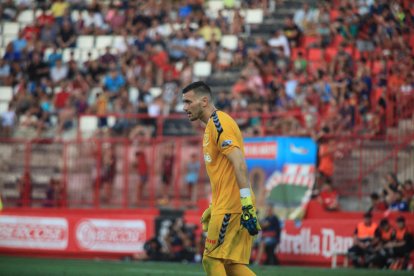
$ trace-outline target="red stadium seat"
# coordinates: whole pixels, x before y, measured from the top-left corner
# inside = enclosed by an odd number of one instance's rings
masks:
[[[329,61],[331,61],[336,55],[338,51],[339,50],[335,47],[330,47],[326,49],[325,52],[326,55]]]
[[[333,40],[332,45],[332,46],[336,47],[340,45],[344,40],[344,39],[342,35],[336,35]]]
[[[322,61],[324,58],[324,51],[321,49],[316,48],[313,48],[309,49],[307,58],[308,58],[309,61]]]
[[[292,48],[291,51],[291,56],[292,60],[296,60],[298,58],[298,54],[301,52],[303,57],[306,57],[306,50],[303,48]]]
[[[331,22],[336,20],[337,17],[338,19],[340,12],[339,14],[339,10],[331,10],[330,13],[330,18]]]
[[[318,37],[317,36],[313,36],[305,35],[303,38],[303,47],[307,48],[311,46],[314,43],[318,41]]]

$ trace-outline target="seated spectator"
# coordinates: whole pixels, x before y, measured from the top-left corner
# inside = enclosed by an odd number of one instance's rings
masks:
[[[1,120],[1,129],[2,137],[10,137],[13,132],[13,128],[15,125],[16,116],[15,109],[13,102],[10,102],[8,106],[8,107],[7,111],[2,112],[0,116]]]
[[[109,27],[105,24],[104,19],[102,14],[99,10],[95,10],[91,8],[88,8],[87,13],[81,13],[82,17],[83,26],[80,30],[82,34],[87,35],[101,35],[105,34],[108,28]]]
[[[186,53],[187,41],[182,30],[178,30],[169,42],[169,46],[168,48],[169,52],[169,56],[172,61],[177,61],[181,60],[186,57]]]
[[[76,45],[76,34],[74,29],[71,24],[68,20],[65,20],[62,25],[56,39],[57,43],[57,45],[61,48],[74,48]]]
[[[402,186],[401,190],[403,194],[404,198],[405,201],[410,205],[414,198],[414,188],[413,183],[411,179],[407,179]]]
[[[371,205],[368,210],[368,212],[383,212],[387,210],[388,208],[386,201],[381,198],[380,198],[379,194],[374,192],[370,196],[371,201]]]
[[[52,4],[51,9],[52,14],[56,21],[59,25],[62,24],[63,17],[65,13],[66,10],[70,8],[68,1],[61,0],[57,0]]]
[[[354,267],[368,267],[372,260],[374,252],[373,249],[373,243],[375,232],[377,228],[377,224],[372,221],[372,213],[364,213],[364,220],[358,224],[354,232],[354,240],[353,245],[348,251],[348,256],[352,263]]]
[[[330,181],[325,181],[323,185],[322,186],[321,191],[319,195],[318,200],[325,210],[330,211],[337,211],[339,208],[338,196],[338,192],[334,190]]]
[[[57,59],[56,62],[55,66],[53,66],[50,70],[50,77],[54,85],[59,85],[61,82],[62,81],[66,79],[68,75],[68,69],[67,65],[63,64],[61,59]]]
[[[395,192],[391,192],[389,199],[390,198],[389,210],[394,211],[407,212],[409,211],[409,207],[407,202],[403,199],[403,195],[401,191],[397,191]]]
[[[290,51],[289,42],[286,36],[280,30],[276,30],[273,35],[268,41],[268,43],[272,48],[275,52],[277,48],[282,48],[283,50],[283,52],[286,57],[290,57]]]
[[[309,4],[305,2],[302,7],[302,8],[295,11],[293,19],[294,22],[300,29],[301,30],[306,33],[307,32],[313,28],[314,24],[317,20],[317,18],[318,12],[314,9],[310,8]]]
[[[26,49],[28,43],[26,38],[24,37],[24,33],[22,29],[19,33],[17,38],[12,41],[13,47],[14,52],[20,54]]]
[[[11,74],[11,68],[8,62],[6,62],[6,60],[2,58],[0,58],[0,85],[3,86],[10,86],[12,83],[13,78]]]
[[[300,45],[301,32],[297,25],[296,25],[291,17],[289,17],[285,19],[285,23],[283,28],[284,34],[288,40],[291,48],[294,47],[296,47]]]
[[[109,74],[105,75],[104,82],[104,88],[110,92],[111,96],[111,98],[116,97],[117,94],[120,90],[125,84],[125,79],[121,73],[115,68],[111,68]]]

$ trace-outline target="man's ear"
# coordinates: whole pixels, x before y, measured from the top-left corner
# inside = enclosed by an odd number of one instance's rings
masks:
[[[203,107],[204,107],[208,106],[209,102],[209,98],[206,96],[202,96],[200,100],[201,100],[202,106]]]

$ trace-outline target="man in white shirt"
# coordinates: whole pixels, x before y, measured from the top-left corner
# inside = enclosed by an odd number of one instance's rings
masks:
[[[290,49],[288,40],[284,34],[280,30],[276,30],[273,36],[268,40],[268,44],[273,48],[283,47],[283,52],[286,57],[290,57]]]
[[[54,84],[58,84],[61,81],[65,79],[68,75],[68,68],[67,66],[62,64],[62,59],[61,61],[60,59],[56,61],[56,65],[50,70],[50,77]]]

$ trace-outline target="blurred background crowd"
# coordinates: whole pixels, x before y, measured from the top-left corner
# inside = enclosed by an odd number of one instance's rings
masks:
[[[196,79],[205,78],[215,89],[217,108],[227,111],[248,114],[238,120],[246,135],[267,133],[301,135],[350,132],[358,127],[359,132],[377,135],[385,132],[384,120],[388,103],[396,99],[386,94],[390,87],[395,93],[410,94],[414,85],[412,52],[413,4],[409,1],[362,0],[344,1],[317,1],[306,3],[294,13],[282,18],[283,22],[265,35],[255,35],[254,24],[246,24],[244,9],[262,9],[265,17],[275,10],[284,8],[288,1],[225,1],[223,8],[213,13],[203,7],[208,4],[201,0],[169,1],[112,1],[58,0],[54,1],[6,0],[0,8],[0,16],[3,23],[0,68],[0,85],[13,87],[12,97],[2,109],[2,130],[7,135],[42,137],[59,137],[66,131],[76,128],[77,120],[81,114],[95,114],[101,117],[97,123],[99,128],[110,126],[114,134],[128,135],[135,125],[146,125],[150,136],[154,129],[149,120],[122,120],[119,116],[114,123],[108,122],[107,115],[138,114],[145,116],[169,115],[181,111],[180,87]],[[199,73],[195,67],[198,61],[206,61],[211,65],[213,77],[228,72],[238,72],[226,87],[215,86],[214,79]],[[286,114],[272,116],[263,124],[260,120],[261,114],[273,114],[272,111]],[[236,42],[224,42],[235,38]]]

